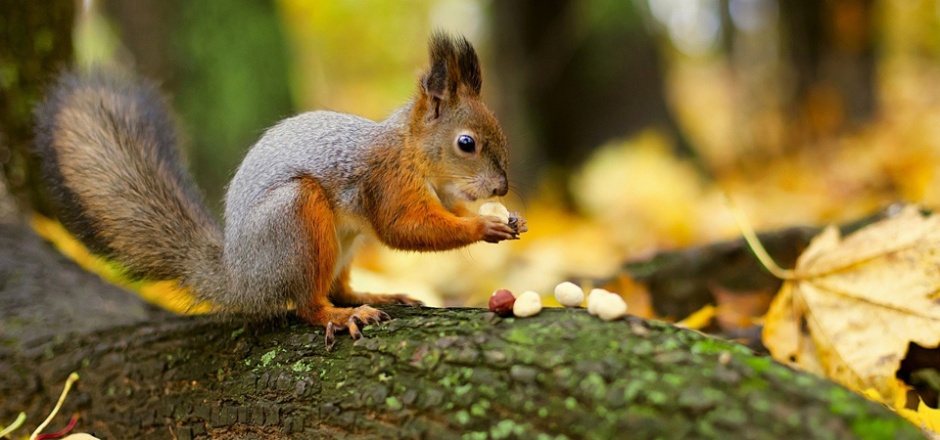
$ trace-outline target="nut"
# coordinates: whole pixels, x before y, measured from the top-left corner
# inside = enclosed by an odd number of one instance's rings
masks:
[[[510,220],[510,214],[507,208],[499,202],[488,202],[483,204],[479,207],[478,214],[485,216],[494,216],[500,218],[503,223],[509,224]]]
[[[488,305],[489,310],[500,316],[510,316],[513,312],[514,304],[516,300],[511,291],[504,289],[499,289],[493,293],[489,300]]]
[[[573,283],[565,281],[556,286],[554,292],[556,300],[565,307],[580,307],[584,299],[584,292],[580,287]]]
[[[587,297],[587,308],[588,312],[592,315],[597,315],[597,303],[601,298],[612,294],[608,291],[603,289],[596,288],[591,290]]]
[[[621,296],[614,294],[608,294],[600,297],[596,302],[595,309],[598,317],[606,321],[612,321],[621,318],[626,315],[627,305]]]
[[[541,297],[539,293],[532,291],[525,291],[518,297],[512,307],[512,311],[515,316],[522,318],[536,315],[542,310]]]

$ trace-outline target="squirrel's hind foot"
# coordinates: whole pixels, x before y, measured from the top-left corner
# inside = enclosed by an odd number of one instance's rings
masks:
[[[299,310],[299,315],[305,320],[313,325],[324,326],[326,331],[325,340],[326,349],[330,350],[334,344],[336,332],[348,330],[351,337],[357,340],[362,337],[361,327],[389,320],[392,318],[385,312],[366,305],[353,308],[327,306],[310,311]]]

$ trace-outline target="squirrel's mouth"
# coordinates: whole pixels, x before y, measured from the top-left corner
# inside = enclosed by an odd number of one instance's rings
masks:
[[[479,198],[474,195],[466,191],[460,191],[460,195],[465,199],[470,202],[474,202]]]

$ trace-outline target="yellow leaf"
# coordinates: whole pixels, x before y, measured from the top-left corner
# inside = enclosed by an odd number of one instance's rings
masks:
[[[921,400],[916,411],[903,408],[898,409],[898,413],[922,429],[934,433],[933,439],[938,437],[936,433],[940,433],[940,409],[935,409],[930,407]]]
[[[50,242],[64,255],[71,259],[84,269],[96,274],[107,282],[135,292],[146,301],[176,313],[195,314],[209,312],[211,307],[207,304],[198,302],[188,289],[180,287],[179,283],[175,280],[153,281],[133,281],[123,275],[123,269],[117,264],[92,254],[80,241],[73,236],[57,221],[37,214],[33,216],[31,224],[34,230],[42,237]]]
[[[784,284],[765,318],[764,342],[775,358],[812,371],[818,371],[852,389],[881,401],[899,411],[904,408],[908,386],[895,377],[911,342],[927,348],[937,347],[940,342],[940,303],[936,302],[940,284],[940,216],[922,216],[915,207],[907,207],[894,217],[871,225],[842,240],[835,228],[830,228],[815,238],[797,261],[793,278]],[[936,412],[916,410],[919,423],[936,431]]]
[[[684,319],[676,324],[678,326],[699,330],[710,324],[717,314],[715,306],[709,304],[694,312]]]

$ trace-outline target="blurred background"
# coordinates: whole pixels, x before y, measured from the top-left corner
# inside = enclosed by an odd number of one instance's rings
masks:
[[[128,66],[159,83],[177,112],[191,168],[215,212],[221,212],[224,187],[253,141],[278,120],[304,110],[327,109],[381,119],[411,98],[427,58],[425,41],[434,28],[464,35],[476,45],[484,66],[484,99],[500,118],[511,144],[512,193],[501,201],[527,218],[531,230],[520,241],[436,254],[392,252],[373,245],[358,256],[352,285],[365,291],[409,292],[434,305],[482,305],[494,289],[537,290],[549,296],[554,285],[565,279],[611,278],[624,261],[646,258],[654,253],[740,236],[721,194],[730,194],[758,230],[851,221],[900,200],[937,207],[940,195],[940,0],[440,0],[376,1],[352,0],[88,0],[75,3],[74,44],[77,63]],[[0,68],[0,80],[10,87],[11,73]]]

